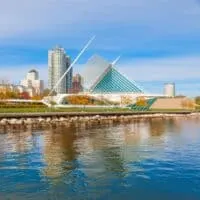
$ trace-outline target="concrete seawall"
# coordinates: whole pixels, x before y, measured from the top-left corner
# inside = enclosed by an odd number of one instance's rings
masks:
[[[62,125],[67,126],[75,125],[76,126],[86,126],[102,124],[125,123],[130,123],[136,121],[144,121],[152,119],[181,119],[179,118],[188,119],[196,119],[200,120],[200,113],[184,112],[156,112],[127,113],[129,112],[122,113],[120,112],[114,113],[108,112],[110,113],[32,113],[18,114],[14,113],[10,114],[0,114],[0,129],[10,127],[16,129],[21,127],[25,127],[30,125],[36,128],[39,127],[45,127]]]

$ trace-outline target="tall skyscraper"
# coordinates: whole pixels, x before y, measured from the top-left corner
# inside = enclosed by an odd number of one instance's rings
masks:
[[[61,77],[69,67],[70,65],[70,60],[69,56],[67,56],[65,51],[64,48],[62,48],[58,46],[56,46],[56,47],[48,52],[48,86],[50,90],[52,89]],[[67,74],[66,76],[61,82],[55,90],[55,92],[59,94],[66,93],[68,92],[69,88],[71,88],[72,84],[72,68]]]

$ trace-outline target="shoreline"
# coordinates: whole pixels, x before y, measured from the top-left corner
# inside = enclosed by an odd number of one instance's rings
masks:
[[[200,112],[198,111],[149,111],[133,112],[129,111],[125,112],[122,111],[118,112],[106,111],[108,112],[102,111],[104,112],[87,112],[81,111],[83,112],[43,112],[17,113],[0,113],[0,120],[4,118],[8,118],[7,119],[11,118],[15,118],[17,119],[27,117],[27,118],[50,117],[78,117],[97,116],[95,115],[104,116],[119,116],[123,115],[125,116],[129,115],[134,116],[149,115],[153,115],[157,114],[164,115],[168,114],[181,115],[200,114]]]
[[[12,113],[0,114],[0,128],[10,128],[17,129],[28,126],[45,128],[46,127],[57,126],[61,125],[69,127],[73,125],[77,127],[80,126],[88,126],[106,124],[114,124],[119,123],[123,124],[130,123],[137,121],[145,121],[153,119],[181,119],[179,118],[188,119],[200,119],[200,112],[140,112],[136,113],[126,112],[107,112],[109,113],[103,112],[105,113]]]

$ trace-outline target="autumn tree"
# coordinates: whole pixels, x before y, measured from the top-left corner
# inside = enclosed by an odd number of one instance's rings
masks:
[[[193,100],[189,99],[186,99],[182,100],[181,104],[182,108],[187,109],[194,109],[195,108],[195,104]]]
[[[143,97],[138,97],[136,103],[137,106],[147,106],[147,102],[145,98]]]
[[[49,95],[50,91],[47,87],[46,89],[44,89],[41,95],[44,97]]]
[[[27,92],[23,92],[20,94],[20,98],[23,99],[30,99],[29,93]]]
[[[200,96],[197,96],[195,99],[195,103],[199,105],[200,105]]]
[[[188,108],[191,109],[195,109],[195,104],[193,100],[189,100],[188,103]]]
[[[19,92],[16,90],[10,89],[9,86],[5,86],[1,88],[0,91],[0,99],[14,99],[19,98]]]
[[[42,96],[40,95],[35,95],[30,98],[33,100],[41,100],[42,98]]]
[[[69,104],[76,105],[87,105],[91,104],[91,101],[90,101],[88,96],[84,95],[71,95],[73,96],[69,96],[67,97],[67,101]]]

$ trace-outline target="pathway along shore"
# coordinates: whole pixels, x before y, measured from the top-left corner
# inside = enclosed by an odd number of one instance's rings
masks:
[[[0,114],[0,128],[5,128],[10,126],[14,128],[19,128],[22,126],[32,125],[34,127],[45,127],[62,125],[69,126],[73,125],[77,126],[81,125],[86,126],[102,124],[126,123],[130,123],[136,121],[144,121],[152,119],[168,119],[175,118],[191,119],[189,118],[196,119],[200,119],[200,112],[137,112],[139,113],[133,112],[115,112],[93,113],[81,113],[83,112],[75,113],[71,113],[67,112],[67,113],[60,112],[58,113],[12,113]]]

